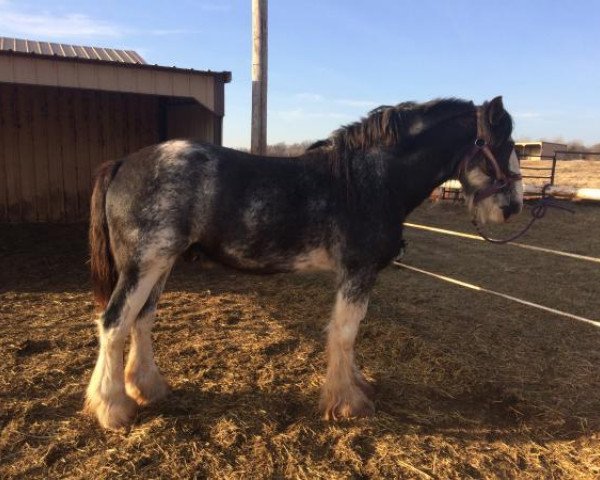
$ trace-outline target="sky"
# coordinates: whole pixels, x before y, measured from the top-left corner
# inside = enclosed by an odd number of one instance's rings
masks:
[[[268,143],[299,142],[323,138],[341,125],[356,121],[378,105],[445,97],[460,97],[480,103],[501,94],[515,122],[514,138],[579,140],[589,145],[600,142],[600,0],[578,0],[270,0],[269,9]],[[233,81],[226,85],[226,115],[224,121],[224,145],[248,148],[250,141],[251,89],[251,0],[114,0],[92,1],[0,0],[0,35],[14,37],[137,50],[149,63],[198,69],[231,70]]]

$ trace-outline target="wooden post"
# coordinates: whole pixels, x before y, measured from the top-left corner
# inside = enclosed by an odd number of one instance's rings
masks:
[[[267,16],[268,4],[268,0],[252,0],[252,26],[253,38],[252,61],[252,116],[251,139],[251,153],[256,154],[266,154],[267,112],[267,75],[268,27]]]

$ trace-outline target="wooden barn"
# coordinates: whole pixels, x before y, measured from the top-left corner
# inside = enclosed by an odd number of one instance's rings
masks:
[[[102,48],[77,46],[0,37],[0,222],[66,222],[86,220],[88,213],[92,177],[97,166],[104,161],[121,157],[142,147],[173,138],[191,138],[221,144],[224,109],[224,84],[230,81],[231,73],[193,70],[147,64],[137,52]]]

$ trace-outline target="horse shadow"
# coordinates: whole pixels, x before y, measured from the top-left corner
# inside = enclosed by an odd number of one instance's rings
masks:
[[[508,442],[536,441],[542,443],[552,439],[576,439],[600,431],[600,364],[600,335],[592,326],[549,318],[536,317],[524,319],[525,341],[515,334],[515,322],[499,322],[497,317],[484,319],[453,315],[443,316],[425,304],[415,314],[415,302],[391,301],[385,289],[377,286],[357,343],[357,357],[377,391],[375,416],[367,421],[376,431],[392,430],[396,436],[412,431],[488,441],[498,439]],[[193,264],[178,263],[167,285],[167,294],[200,293],[207,298],[231,295],[248,296],[268,314],[268,320],[280,325],[283,333],[262,346],[264,357],[273,361],[282,392],[258,388],[227,392],[207,390],[200,379],[177,387],[167,401],[140,411],[141,422],[179,408],[180,422],[205,415],[204,428],[225,414],[235,411],[249,420],[263,414],[282,429],[302,419],[316,428],[321,424],[318,413],[318,385],[324,371],[324,330],[334,298],[334,282],[331,276],[320,274],[253,276],[220,268],[205,269]],[[51,240],[60,243],[59,247],[41,242],[39,250],[30,253],[31,244],[18,246],[25,232],[34,242],[48,227],[15,227],[3,235],[8,249],[3,250],[3,289],[28,292],[88,292],[84,239],[85,225],[56,228]],[[309,370],[318,372],[308,386],[298,387],[294,373],[286,373],[288,358],[307,344],[311,345],[303,359]],[[196,328],[181,322],[172,325],[161,320],[157,329],[159,335],[170,336]],[[223,307],[224,335],[234,326],[242,333],[247,324]],[[44,344],[23,345],[23,354],[44,348]],[[73,413],[82,407],[79,401],[69,404]],[[22,277],[17,279],[12,268],[13,262]],[[237,355],[236,345],[230,344],[229,353]],[[169,349],[179,340],[175,337],[169,339]],[[19,262],[23,257],[27,260],[26,269]],[[51,276],[59,269],[62,276]]]
[[[368,422],[382,433],[391,429],[397,436],[415,432],[482,441],[502,440],[506,443],[537,442],[542,443],[555,439],[574,440],[600,431],[600,374],[600,355],[593,346],[600,344],[600,333],[590,326],[546,317],[527,317],[522,328],[530,332],[522,339],[515,335],[515,322],[499,323],[496,318],[485,319],[436,315],[431,310],[425,318],[409,321],[396,321],[414,314],[409,305],[389,301],[382,290],[376,287],[368,314],[357,340],[357,358],[375,387],[377,412]],[[193,272],[193,266],[185,266],[180,273],[187,289],[196,284],[196,292],[208,288],[215,295],[232,293],[254,295],[272,318],[281,323],[289,336],[265,346],[264,352],[268,357],[282,359],[275,362],[285,366],[285,359],[307,341],[314,346],[312,355],[305,360],[324,373],[324,327],[334,299],[333,278],[323,274],[263,277],[260,281],[222,283],[223,271]],[[289,399],[268,391],[209,393],[209,397],[220,405],[221,413],[235,410],[240,404],[249,405],[249,412],[266,411],[280,428],[300,419],[316,427],[321,422],[318,412],[318,385],[311,389],[288,389]],[[186,400],[207,396],[199,383],[177,391],[175,398],[183,398],[191,416],[206,412],[206,404],[198,408]],[[269,294],[276,289],[287,292],[283,299]],[[494,347],[482,353],[482,342]],[[176,278],[172,287],[176,292],[180,285]],[[285,370],[277,375],[285,382]],[[351,425],[365,420],[349,420]],[[471,340],[475,330],[478,342]]]

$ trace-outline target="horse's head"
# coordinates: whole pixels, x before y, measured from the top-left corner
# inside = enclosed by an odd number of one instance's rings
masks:
[[[477,108],[477,135],[473,145],[469,148],[459,167],[459,176],[469,209],[473,214],[475,220],[481,224],[488,222],[499,223],[506,221],[511,215],[519,213],[523,205],[523,190],[518,159],[514,150],[514,143],[511,136],[512,130],[512,119],[503,106],[501,97],[497,97]]]

